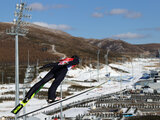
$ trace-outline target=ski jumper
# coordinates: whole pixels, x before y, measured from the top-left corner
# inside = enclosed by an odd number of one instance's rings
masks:
[[[43,87],[43,85],[52,79],[55,78],[55,79],[50,87],[48,91],[48,99],[50,99],[54,100],[56,97],[56,91],[58,87],[63,80],[66,75],[66,73],[67,73],[69,69],[74,68],[78,63],[79,65],[79,58],[77,57],[73,58],[67,58],[63,59],[56,63],[52,63],[45,65],[39,69],[41,69],[51,67],[53,67],[47,74],[44,78],[34,85],[28,92],[26,96],[26,98],[30,99],[33,94],[37,91]]]

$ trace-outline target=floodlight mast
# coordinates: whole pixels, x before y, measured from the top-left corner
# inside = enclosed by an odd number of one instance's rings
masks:
[[[99,73],[100,65],[99,61],[100,57],[99,59],[100,51],[98,48],[97,55],[97,80],[99,83]]]
[[[18,43],[18,36],[25,36],[28,32],[28,30],[21,27],[22,25],[23,27],[25,22],[22,21],[22,18],[27,17],[25,18],[29,18],[31,17],[27,15],[25,16],[24,17],[23,13],[27,5],[21,0],[20,3],[21,4],[16,4],[16,11],[14,13],[15,19],[14,17],[13,23],[14,25],[10,28],[12,29],[8,29],[7,28],[6,33],[10,35],[14,35],[15,37],[15,90],[16,88],[15,92],[16,90],[15,97],[15,105],[18,105],[19,101],[19,58]],[[15,120],[17,120],[18,115],[16,115],[15,118]],[[27,9],[30,10],[32,9]]]
[[[158,49],[159,57],[159,71],[160,69],[160,49]]]
[[[108,55],[110,51],[110,49],[107,49],[107,52],[104,57],[106,62],[106,75],[109,74],[107,69],[108,65]]]

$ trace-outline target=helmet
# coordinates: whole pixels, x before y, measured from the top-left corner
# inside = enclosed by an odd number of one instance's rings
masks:
[[[74,55],[70,58],[74,58],[78,59],[80,58],[76,55]]]

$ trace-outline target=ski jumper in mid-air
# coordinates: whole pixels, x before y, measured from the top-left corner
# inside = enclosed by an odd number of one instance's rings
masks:
[[[39,69],[49,68],[47,67],[52,67],[52,69],[48,72],[44,78],[43,78],[31,88],[28,92],[25,97],[24,102],[29,100],[32,96],[37,91],[43,87],[43,85],[52,79],[55,78],[55,79],[50,87],[48,91],[48,98],[47,102],[50,103],[54,102],[56,98],[56,91],[58,87],[65,77],[69,69],[73,68],[77,65],[79,64],[79,57],[75,55],[70,58],[67,58],[63,59],[56,63],[52,63],[45,65]]]

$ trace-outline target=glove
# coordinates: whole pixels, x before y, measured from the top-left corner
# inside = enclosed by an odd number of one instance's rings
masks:
[[[42,67],[37,68],[39,69],[44,69],[43,65]]]

